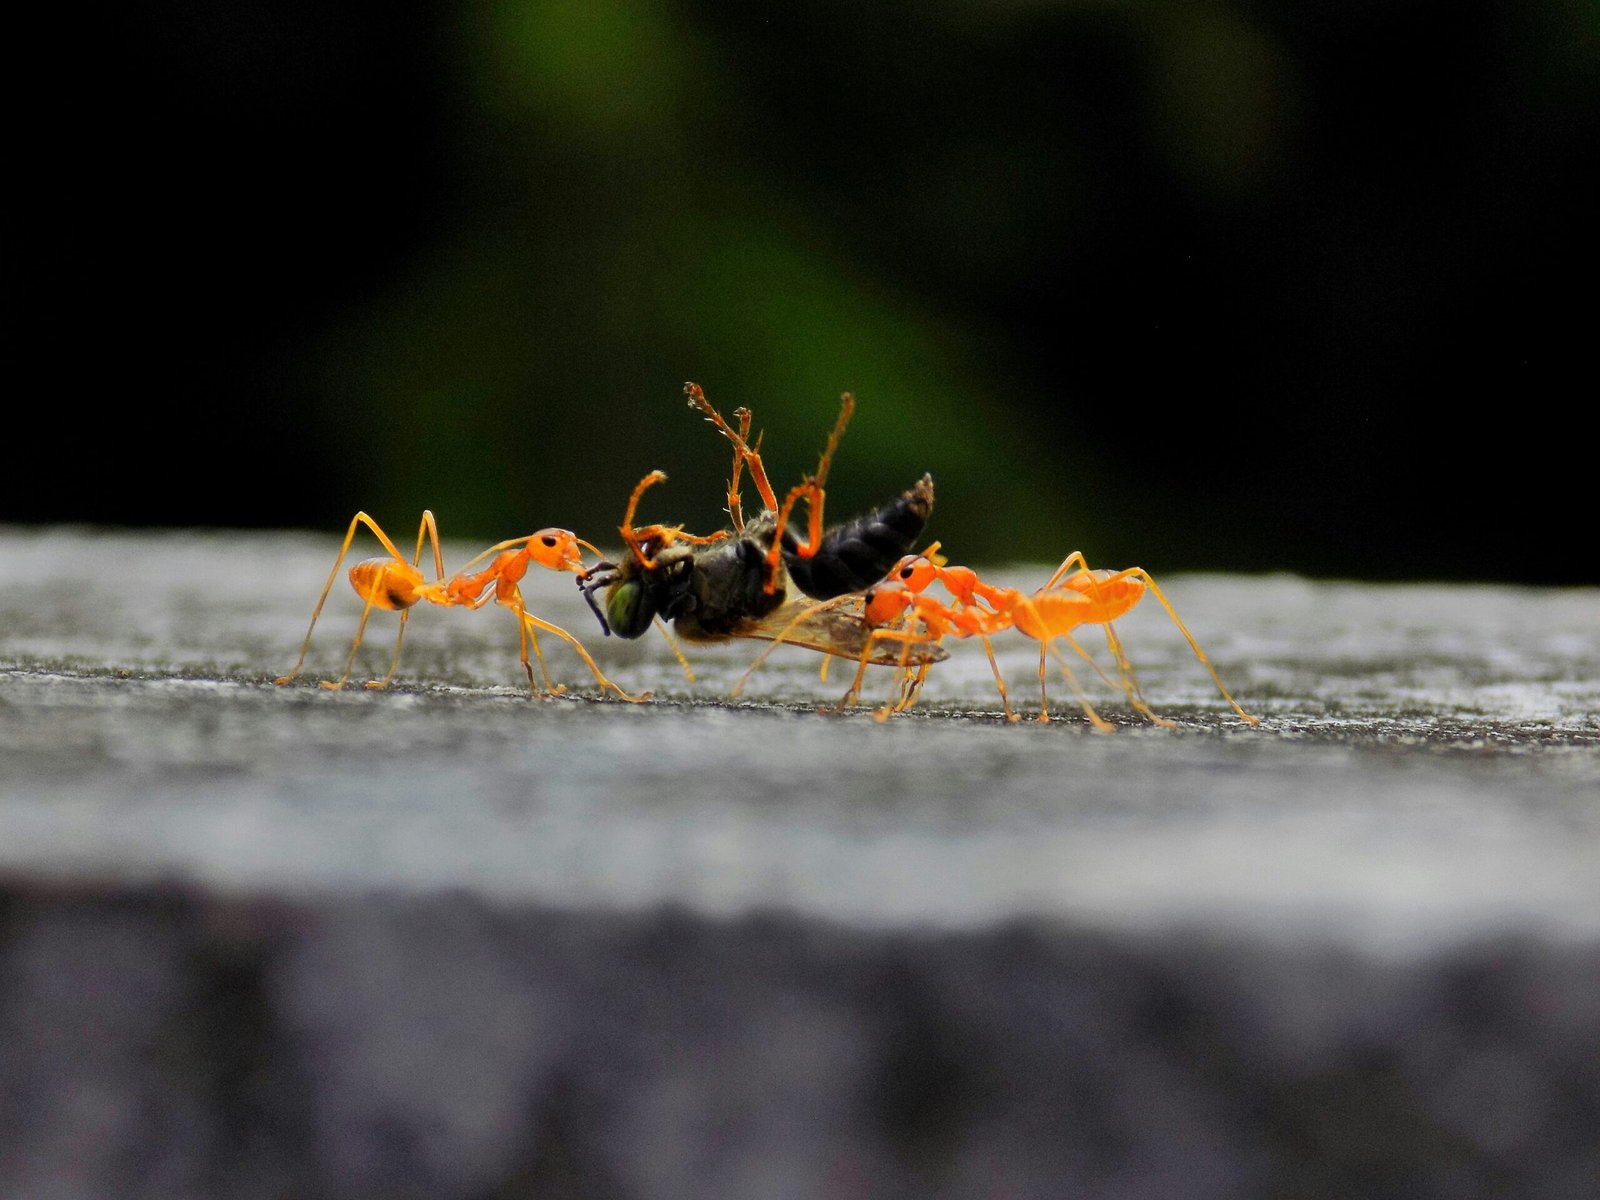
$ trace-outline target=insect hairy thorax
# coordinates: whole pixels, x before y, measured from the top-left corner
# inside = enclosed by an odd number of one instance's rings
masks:
[[[768,576],[767,556],[775,529],[769,513],[761,515],[736,536],[696,553],[689,589],[675,617],[674,627],[687,639],[711,639],[729,636],[753,619],[760,619],[781,606],[786,598],[785,572],[780,569],[771,591],[766,588]]]

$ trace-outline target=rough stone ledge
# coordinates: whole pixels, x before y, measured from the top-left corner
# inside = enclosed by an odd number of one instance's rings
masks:
[[[1088,676],[1118,734],[1093,736],[1065,694],[1052,724],[1004,725],[982,648],[959,645],[908,719],[821,719],[811,710],[839,693],[802,651],[774,657],[736,705],[726,698],[754,653],[748,644],[696,647],[693,686],[658,641],[584,638],[620,684],[657,694],[651,705],[604,704],[566,651],[551,667],[574,690],[556,703],[528,699],[505,613],[420,613],[393,690],[326,693],[312,681],[338,671],[360,608],[346,592],[330,600],[303,687],[270,684],[293,661],[337,538],[0,530],[0,1198],[110,1197],[986,1197],[1592,1197],[1600,1193],[1600,803],[1600,590],[1323,584],[1284,577],[1162,579],[1260,729],[1235,719],[1168,620],[1145,605],[1121,626],[1152,702],[1181,728],[1156,730]],[[577,629],[591,618],[564,577],[529,578],[535,610]],[[1020,638],[995,649],[1021,698],[1037,651]],[[372,636],[363,672],[384,670],[393,625]],[[1046,567],[1001,576],[1027,587]]]

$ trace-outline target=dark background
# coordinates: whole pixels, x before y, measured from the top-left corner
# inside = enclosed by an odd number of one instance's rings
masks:
[[[153,3],[47,19],[17,34],[4,280],[13,416],[1,521],[314,528],[334,538],[359,507],[404,539],[431,506],[448,536],[486,541],[562,524],[608,546],[632,483],[652,467],[671,473],[641,518],[719,526],[725,449],[682,405],[681,382],[694,378],[722,408],[753,407],[780,488],[813,465],[845,388],[861,402],[829,488],[834,517],[880,501],[931,469],[940,485],[932,533],[957,560],[1056,559],[1075,547],[1113,565],[1295,571],[1330,576],[1600,582],[1594,550],[1595,149],[1600,145],[1600,8],[1574,0],[1426,3],[815,3],[264,3]]]

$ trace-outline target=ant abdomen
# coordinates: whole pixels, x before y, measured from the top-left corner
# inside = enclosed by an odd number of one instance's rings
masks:
[[[364,601],[376,607],[392,611],[409,608],[421,598],[422,573],[405,562],[382,556],[358,562],[350,568],[349,576],[352,587]]]

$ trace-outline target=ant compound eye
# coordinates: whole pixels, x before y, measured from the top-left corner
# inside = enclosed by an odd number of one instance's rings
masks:
[[[617,635],[626,638],[636,638],[645,632],[656,615],[654,606],[647,595],[643,583],[635,578],[619,582],[606,597],[606,618],[612,629]]]
[[[553,548],[557,543],[557,539],[553,535],[546,534],[541,539],[544,546]]]

